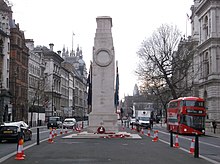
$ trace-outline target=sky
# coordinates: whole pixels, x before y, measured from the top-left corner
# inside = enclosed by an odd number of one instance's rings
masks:
[[[132,96],[135,84],[139,85],[138,78],[135,74],[135,70],[137,69],[138,61],[137,52],[144,40],[151,36],[154,31],[163,24],[175,25],[182,33],[182,35],[190,35],[191,28],[190,23],[187,19],[187,15],[191,14],[190,8],[193,4],[193,0],[109,0],[29,0],[9,0],[12,4],[13,18],[17,24],[19,23],[20,30],[24,31],[25,39],[34,39],[35,46],[42,45],[49,47],[50,42],[54,44],[54,51],[62,50],[64,46],[70,50],[72,49],[72,44],[74,50],[79,46],[82,50],[83,54],[83,58],[86,63],[86,66],[89,71],[89,64],[92,59],[92,51],[94,44],[94,39],[97,25],[95,20],[99,16],[111,16],[113,25],[112,30],[113,41],[115,52],[115,58],[118,62],[119,78],[119,98],[121,99],[128,95]]]

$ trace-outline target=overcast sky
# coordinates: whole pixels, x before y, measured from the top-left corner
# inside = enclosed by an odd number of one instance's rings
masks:
[[[74,32],[75,36],[73,38],[73,46],[75,50],[79,44],[83,52],[83,57],[86,63],[88,70],[89,68],[89,63],[92,59],[92,50],[94,43],[94,38],[96,30],[96,17],[101,16],[111,16],[113,24],[112,31],[115,52],[115,56],[118,61],[119,67],[119,77],[120,81],[119,92],[120,99],[128,95],[133,95],[134,85],[138,82],[134,72],[137,67],[137,63],[138,61],[136,53],[142,42],[144,40],[152,35],[153,31],[163,24],[175,25],[179,28],[183,35],[185,34],[190,35],[190,21],[187,25],[187,14],[191,14],[190,8],[193,4],[193,0],[109,0],[28,0],[9,0],[12,2],[13,18],[19,25],[21,30],[25,31],[25,39],[34,39],[35,45],[44,45],[49,47],[49,43],[54,43],[54,51],[62,50],[64,46],[70,50],[72,49],[72,33]]]

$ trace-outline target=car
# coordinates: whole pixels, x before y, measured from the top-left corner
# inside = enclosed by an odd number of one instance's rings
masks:
[[[52,116],[48,118],[47,126],[48,130],[50,128],[61,128],[62,126],[62,122],[60,117],[56,116]]]
[[[3,140],[12,141],[16,141],[17,143],[19,135],[19,130],[23,131],[22,132],[24,141],[31,140],[32,138],[32,132],[29,126],[23,121],[20,121],[16,122],[12,122],[4,123],[4,124],[0,126],[0,142],[2,142]]]
[[[74,118],[66,118],[63,123],[63,127],[64,129],[67,128],[71,128],[71,129],[75,127],[76,127],[76,119]]]

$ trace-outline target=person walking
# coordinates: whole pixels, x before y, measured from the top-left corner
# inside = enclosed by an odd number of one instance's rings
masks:
[[[214,121],[213,119],[212,124],[214,131],[214,135],[216,132],[217,124],[215,120]]]
[[[152,130],[153,128],[153,118],[150,118],[150,126]]]

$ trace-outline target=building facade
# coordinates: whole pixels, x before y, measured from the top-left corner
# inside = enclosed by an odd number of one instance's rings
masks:
[[[53,51],[53,46],[55,45],[51,43],[49,46],[50,46],[50,49],[49,49],[45,47],[42,48],[45,62],[45,72],[44,70],[45,78],[45,87],[46,85],[45,92],[45,101],[48,102],[45,109],[46,121],[49,116],[62,116],[61,105],[61,63],[64,61],[60,54]]]
[[[194,4],[191,8],[192,12],[191,20],[192,24],[192,39],[198,42],[194,56],[194,67],[199,70],[198,76],[194,80],[194,82],[198,91],[198,95],[206,100],[207,114],[207,119],[212,120],[220,120],[220,94],[219,96],[220,88],[220,0],[194,0]]]
[[[44,73],[45,67],[44,56],[42,51],[41,48],[35,48],[34,45],[34,41],[31,39],[26,39],[26,45],[29,49],[29,58],[28,73],[29,71],[28,82],[29,86],[28,87],[28,121],[29,125],[34,126],[43,124],[45,121],[44,99],[44,90],[45,86],[44,79]]]
[[[24,32],[20,30],[19,25],[12,21],[10,28],[10,68],[9,72],[10,76],[9,80],[10,90],[13,96],[12,105],[13,103],[12,114],[12,121],[16,121],[23,120],[23,121],[28,122],[28,57],[29,59],[28,49],[25,43],[25,41]]]
[[[3,122],[12,120],[11,119],[12,111],[12,106],[10,103],[11,95],[9,91],[9,70],[10,52],[10,25],[9,27],[11,15],[12,14],[11,7],[2,0],[0,0],[0,124]]]
[[[83,59],[83,57],[82,50],[78,47],[77,46],[76,53],[72,50],[71,53],[70,53],[63,48],[62,55],[63,59],[64,57],[65,62],[71,64],[73,67],[72,72],[74,77],[73,80],[74,87],[73,100],[73,116],[77,118],[78,119],[82,119],[86,116],[88,115],[88,110],[87,99],[88,95],[87,90],[87,77],[88,75],[86,65]]]

